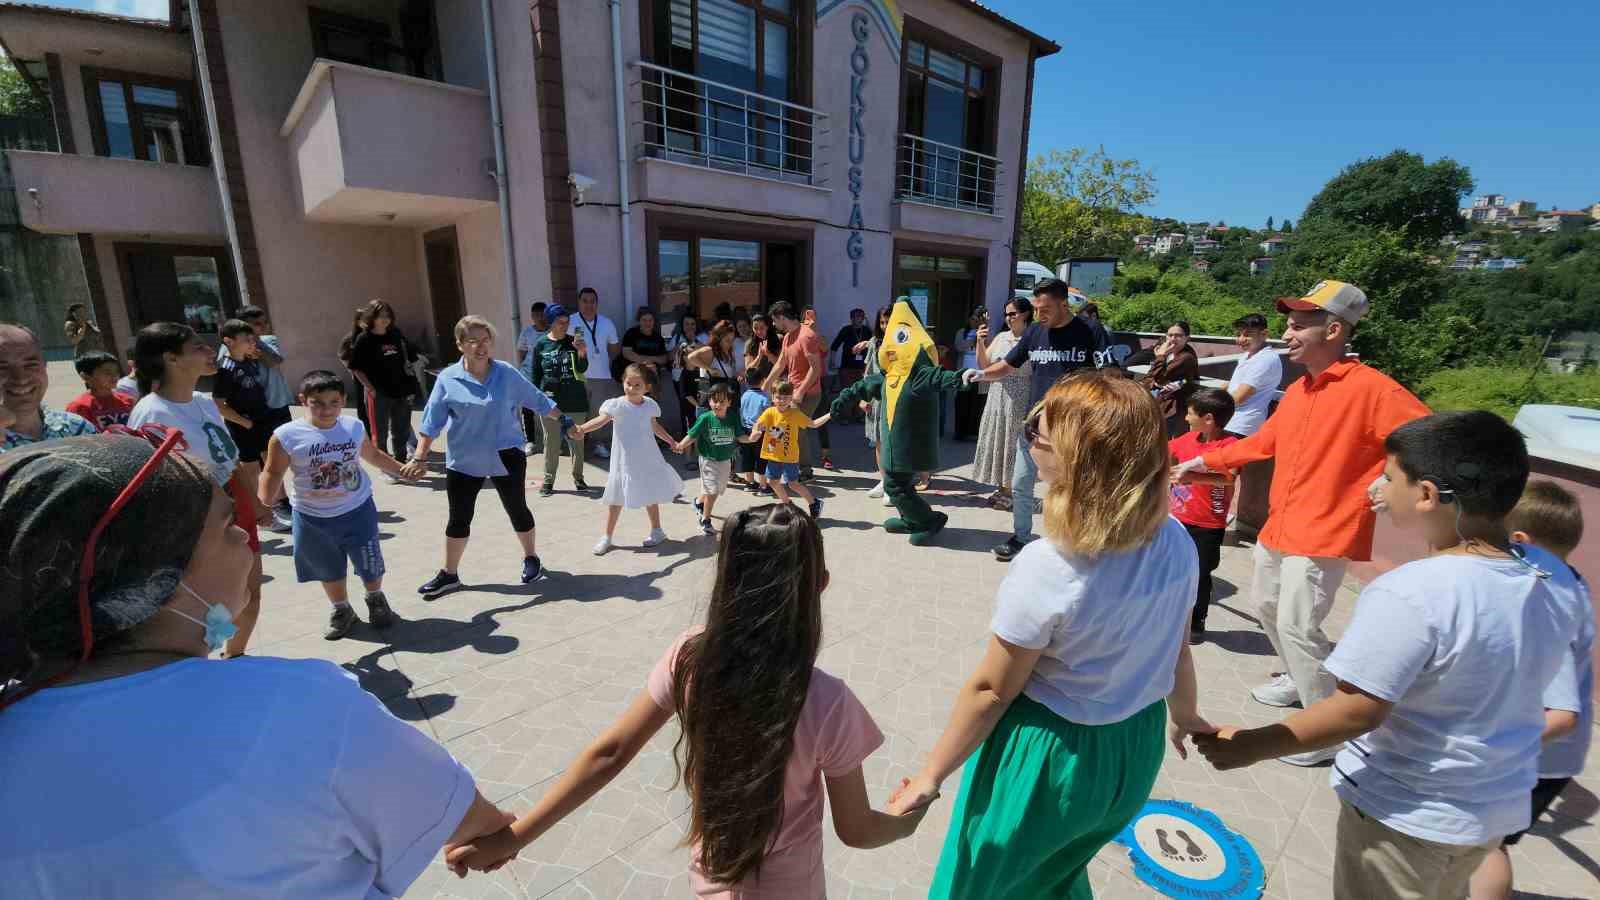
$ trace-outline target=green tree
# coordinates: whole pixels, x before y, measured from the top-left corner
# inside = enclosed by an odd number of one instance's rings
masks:
[[[27,117],[47,117],[51,113],[49,101],[32,87],[27,80],[16,68],[8,56],[0,55],[0,115]]]
[[[1293,232],[1293,224],[1291,220],[1285,219],[1281,226],[1281,232],[1286,234]]]
[[[1270,232],[1274,232],[1274,217],[1270,216],[1266,219],[1265,231]]]
[[[1458,211],[1460,201],[1475,185],[1467,168],[1446,157],[1427,164],[1421,155],[1398,149],[1384,157],[1368,158],[1346,167],[1313,198],[1302,215],[1302,231],[1310,219],[1321,219],[1349,226],[1389,229],[1402,234],[1413,246],[1434,245],[1447,234],[1461,230],[1464,223]]]
[[[1111,158],[1102,148],[1092,151],[1074,148],[1036,157],[1030,162],[1023,190],[1021,236],[1018,248],[1019,256],[1051,266],[1072,256],[1127,255],[1131,250],[1132,238],[1150,223],[1135,211],[1156,199],[1155,177],[1136,160]]]

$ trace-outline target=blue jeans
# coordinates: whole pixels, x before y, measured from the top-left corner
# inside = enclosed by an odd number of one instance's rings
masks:
[[[1035,487],[1038,475],[1037,468],[1031,456],[1029,443],[1025,435],[1018,434],[1012,486],[1013,538],[1024,543],[1032,539],[1031,523],[1033,513]]]

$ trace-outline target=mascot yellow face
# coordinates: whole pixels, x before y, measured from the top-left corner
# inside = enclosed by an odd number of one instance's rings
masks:
[[[889,428],[893,426],[900,393],[908,377],[920,360],[929,365],[937,365],[937,349],[933,340],[921,323],[911,305],[904,300],[897,300],[893,306],[883,341],[878,352],[880,365],[884,375],[885,421]]]

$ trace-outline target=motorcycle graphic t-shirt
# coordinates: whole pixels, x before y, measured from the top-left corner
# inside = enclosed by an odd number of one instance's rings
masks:
[[[297,420],[281,426],[273,433],[289,458],[292,476],[290,487],[294,507],[299,513],[325,518],[337,516],[360,507],[372,494],[370,479],[363,468],[360,456],[366,437],[364,426],[355,416],[341,416],[331,428],[321,429],[304,420]]]

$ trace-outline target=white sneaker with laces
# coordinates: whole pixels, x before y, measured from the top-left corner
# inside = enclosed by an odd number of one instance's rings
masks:
[[[657,546],[667,541],[667,537],[662,529],[657,528],[651,530],[647,538],[642,542],[642,546],[647,548]]]
[[[1268,683],[1252,688],[1251,695],[1257,702],[1274,707],[1287,707],[1299,705],[1299,695],[1292,678],[1286,673],[1277,673]]]
[[[613,547],[610,536],[602,536],[593,547],[593,554],[597,556],[603,555]]]
[[[885,493],[883,481],[879,481],[868,493],[867,497],[875,499],[883,497]]]
[[[1294,754],[1280,757],[1278,761],[1295,766],[1306,767],[1316,766],[1333,760],[1338,754],[1340,747],[1332,747],[1299,754]]]

